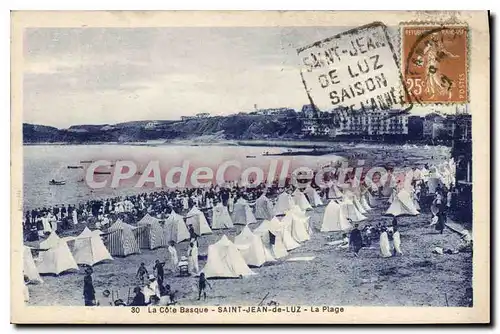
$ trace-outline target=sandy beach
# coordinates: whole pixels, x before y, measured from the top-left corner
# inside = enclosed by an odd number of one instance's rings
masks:
[[[472,254],[437,255],[432,253],[433,247],[457,248],[460,241],[456,233],[447,228],[441,236],[429,225],[430,213],[399,219],[403,256],[390,258],[380,258],[378,244],[362,249],[357,259],[349,251],[336,249],[327,244],[329,235],[340,239],[340,233],[319,233],[324,207],[318,207],[308,212],[314,230],[309,241],[305,242],[278,263],[253,269],[257,275],[238,279],[224,279],[210,280],[214,290],[208,290],[208,301],[198,301],[196,287],[197,279],[193,277],[178,277],[167,273],[166,280],[177,293],[180,305],[256,305],[269,293],[264,304],[272,300],[280,304],[297,305],[380,306],[464,306],[465,289],[471,286]],[[123,299],[127,298],[128,290],[136,285],[135,273],[140,263],[144,262],[150,272],[156,259],[166,258],[166,248],[151,251],[142,249],[141,253],[94,266],[94,283],[97,296],[105,289],[114,290]],[[83,269],[78,273],[70,273],[59,276],[44,276],[45,283],[39,285],[30,285],[30,305],[83,305]],[[206,254],[208,245],[217,241],[224,233],[231,239],[241,231],[242,225],[233,230],[221,230],[200,239],[200,254]],[[367,220],[359,224],[361,228],[365,223],[390,222],[389,218],[382,216],[389,204],[382,202],[376,208],[369,212]],[[311,262],[287,262],[290,257],[315,256]],[[187,241],[177,245],[179,256],[186,253]],[[206,261],[200,261],[200,269]],[[259,225],[252,224],[251,230]]]

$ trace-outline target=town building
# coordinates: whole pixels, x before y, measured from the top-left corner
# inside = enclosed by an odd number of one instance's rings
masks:
[[[151,130],[156,128],[158,124],[159,123],[155,121],[151,121],[147,123],[144,126],[145,129],[147,130]]]

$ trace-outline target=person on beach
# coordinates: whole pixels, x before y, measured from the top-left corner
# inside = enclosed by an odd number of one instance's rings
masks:
[[[151,297],[154,296],[158,297],[161,295],[159,289],[158,281],[156,279],[154,275],[150,274],[149,276],[149,280],[148,284],[144,286],[143,291],[145,298],[146,301],[150,301]]]
[[[107,289],[105,289],[102,294],[102,295],[97,301],[97,306],[114,306],[114,303],[110,295],[111,295],[109,290]]]
[[[188,257],[188,264],[189,272],[195,275],[198,274],[199,270],[198,259],[198,248],[196,244],[197,243],[191,242],[188,249],[187,253]]]
[[[358,227],[359,227],[359,224],[355,224],[353,229],[350,234],[349,240],[349,244],[351,248],[354,253],[354,256],[357,257],[359,252],[362,247],[362,237],[361,232]],[[351,219],[348,219],[349,223],[351,223]]]
[[[205,301],[207,297],[206,291],[207,285],[212,289],[212,287],[206,278],[204,273],[200,273],[198,284],[198,289],[199,295],[198,300],[202,299],[201,298],[202,293]]]
[[[92,279],[92,275],[93,271],[91,267],[89,267],[85,269],[84,283],[83,293],[85,306],[94,306],[95,304],[95,292]]]
[[[403,253],[401,250],[401,244],[400,233],[397,227],[393,227],[393,234],[392,238],[393,238],[394,251],[394,255],[403,255]]]
[[[441,210],[442,211],[438,212],[438,216],[437,223],[435,229],[440,233],[438,234],[443,234],[443,233],[445,226],[446,220],[447,222],[446,212]]]
[[[153,271],[154,271],[158,280],[158,284],[161,286],[163,286],[164,276],[164,270],[165,262],[161,262],[158,260],[155,261],[155,266],[153,267]]]
[[[132,301],[129,305],[130,306],[146,306],[145,297],[141,290],[142,289],[138,286],[137,285],[134,289],[135,296],[134,297]]]
[[[170,271],[175,273],[177,269],[178,263],[179,261],[177,251],[175,247],[175,243],[174,241],[170,241],[167,249],[168,253],[168,262],[167,260],[168,265],[167,267]]]
[[[387,230],[385,227],[383,227],[380,236],[380,241],[379,243],[381,256],[385,258],[390,257],[392,256],[390,248],[389,238]]]
[[[145,274],[146,275],[148,275],[148,272],[146,268],[144,263],[142,262],[139,267],[136,276],[136,278],[140,280],[143,285],[144,283]]]

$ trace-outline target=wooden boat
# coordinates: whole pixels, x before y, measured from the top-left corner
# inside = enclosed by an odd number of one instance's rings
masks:
[[[256,156],[254,155],[247,155],[246,158],[256,158]]]
[[[109,175],[112,173],[109,171],[94,171],[94,174],[97,175]]]
[[[84,160],[80,161],[80,163],[92,163],[95,161],[89,160]]]
[[[48,184],[53,185],[65,185],[66,181],[60,181],[52,180],[48,182],[50,183]]]
[[[83,166],[67,166],[68,169],[83,169]]]

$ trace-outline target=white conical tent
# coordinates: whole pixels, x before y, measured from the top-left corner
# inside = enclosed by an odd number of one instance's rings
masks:
[[[244,200],[240,199],[234,204],[233,219],[233,223],[236,225],[245,225],[252,224],[257,222],[255,216],[254,216],[251,208],[247,202]]]
[[[322,205],[323,203],[320,197],[317,192],[313,187],[309,185],[305,190],[304,192],[307,197],[309,201],[310,205],[314,207]]]
[[[140,253],[140,251],[135,235],[133,231],[135,228],[130,225],[125,223],[119,219],[109,228],[104,236],[104,242],[109,252],[113,256],[127,256],[133,254]]]
[[[229,240],[224,234],[221,239],[214,244],[208,246],[208,256],[206,264],[202,271],[205,275],[206,278],[216,277],[221,278],[236,278],[242,276],[254,275],[254,273],[247,265],[236,245]]]
[[[300,247],[300,244],[293,238],[292,233],[292,221],[288,219],[284,219],[278,223],[280,224],[278,225],[282,230],[282,234],[283,242],[285,246],[285,248],[289,251],[294,249]],[[275,220],[279,221],[277,218]]]
[[[51,232],[49,236],[44,240],[39,243],[39,247],[38,248],[43,250],[44,249],[49,249],[57,245],[60,241],[60,239],[56,232]]]
[[[245,226],[239,235],[236,236],[234,243],[236,245],[248,266],[253,266],[260,267],[265,263],[275,261],[269,249],[266,248],[263,243],[261,237],[255,234],[250,230],[248,226]]]
[[[369,204],[367,200],[367,196],[365,192],[364,194],[361,195],[360,202],[363,208],[367,211],[371,210],[372,209]]]
[[[163,229],[164,230],[165,238],[167,242],[173,241],[176,243],[189,239],[190,235],[182,216],[178,214],[174,211],[172,211],[168,218],[165,221]]]
[[[196,234],[200,236],[206,234],[211,234],[213,233],[208,223],[204,214],[197,208],[199,207],[194,206],[188,213],[186,216],[187,218],[186,222],[187,226],[192,225]]]
[[[28,278],[28,282],[31,283],[43,283],[43,281],[39,274],[38,270],[36,266],[31,252],[31,248],[26,246],[24,246],[23,259],[23,274]]]
[[[278,215],[283,215],[295,204],[291,195],[286,192],[283,192],[278,196],[277,201],[275,205],[275,214]]]
[[[134,231],[136,235],[139,247],[147,249],[154,249],[167,246],[167,240],[165,237],[164,229],[160,224],[160,220],[151,216],[147,214],[137,223],[137,229]]]
[[[212,210],[212,229],[224,229],[233,228],[234,226],[230,215],[226,206],[224,206],[220,201]]]
[[[399,192],[388,209],[385,214],[395,216],[412,215],[410,216],[418,215],[419,213],[415,206],[411,197],[410,193],[404,189],[399,191]]]
[[[340,189],[335,182],[329,187],[328,192],[328,198],[331,199],[341,198],[343,195],[342,191]]]
[[[265,195],[266,194],[262,194],[256,201],[255,204],[255,215],[256,219],[272,219],[273,215],[274,215],[274,211],[272,203]]]
[[[341,203],[340,202],[341,208],[346,218],[350,219],[354,222],[365,220],[366,218],[367,217],[362,214],[361,214],[354,204],[352,200],[352,198],[349,198],[345,197]]]
[[[97,263],[107,260],[114,260],[105,246],[100,236],[100,231],[92,231],[86,227],[82,233],[75,238],[73,242],[72,252],[76,263],[91,266],[95,265]]]
[[[283,230],[278,219],[274,217],[271,221],[265,220],[252,232],[260,236],[265,248],[269,251],[270,250],[274,258],[278,259],[287,256],[288,252],[284,244],[283,239]]]
[[[308,200],[304,194],[303,192],[298,189],[296,189],[293,194],[293,199],[296,205],[300,207],[301,210],[307,210],[312,209],[312,208]]]
[[[367,213],[366,209],[365,209],[361,203],[361,202],[357,196],[356,195],[352,197],[353,202],[355,206],[362,215],[363,213],[363,215]]]
[[[321,232],[346,231],[351,229],[351,225],[348,221],[342,209],[341,205],[334,200],[331,200],[325,209],[322,222]]]
[[[78,270],[78,266],[74,259],[66,242],[62,241],[53,231],[54,239],[57,238],[60,240],[56,243],[53,241],[52,247],[45,251],[41,251],[39,255],[38,267],[38,272],[41,274],[54,274],[58,275],[65,271],[72,270]]]
[[[294,240],[300,243],[309,240],[310,238],[307,227],[308,227],[307,221],[310,217],[300,217],[292,212],[293,211],[288,211],[284,217],[282,223],[291,225],[291,234]]]
[[[371,207],[373,207],[377,206],[377,202],[376,198],[372,195],[370,191],[367,191],[365,195],[367,199],[368,203]]]

